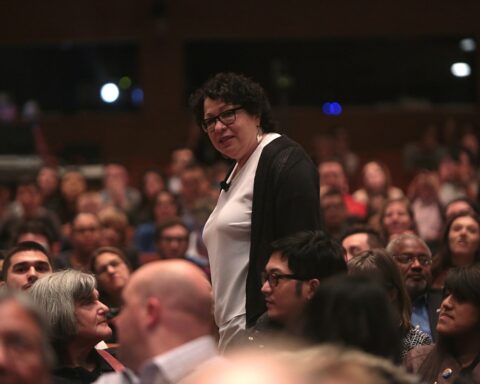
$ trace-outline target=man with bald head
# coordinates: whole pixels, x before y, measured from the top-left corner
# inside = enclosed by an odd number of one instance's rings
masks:
[[[102,376],[96,383],[127,383],[131,382],[150,383],[176,383],[188,375],[199,365],[216,356],[216,344],[211,335],[213,320],[211,287],[203,272],[199,268],[185,260],[165,260],[146,264],[133,273],[122,294],[124,304],[121,312],[116,321],[120,344],[119,353],[121,360],[129,369],[122,373],[113,373]]]

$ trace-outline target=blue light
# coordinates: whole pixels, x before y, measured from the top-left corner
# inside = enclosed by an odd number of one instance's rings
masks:
[[[324,114],[333,116],[337,116],[341,114],[342,112],[342,106],[337,102],[325,102],[322,106],[322,110]]]
[[[142,89],[140,88],[136,88],[132,90],[131,95],[131,99],[133,104],[135,105],[139,105],[143,104],[144,98],[144,93]]]

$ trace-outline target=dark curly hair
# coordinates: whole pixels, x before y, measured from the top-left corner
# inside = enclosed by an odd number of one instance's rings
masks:
[[[190,97],[189,104],[194,113],[197,124],[201,127],[204,117],[204,102],[207,97],[213,100],[221,100],[226,103],[240,105],[251,115],[260,117],[260,127],[265,132],[270,132],[274,131],[274,123],[272,120],[270,104],[263,88],[257,83],[243,75],[229,72],[227,73],[217,73],[214,77],[209,79],[203,86],[195,91]]]

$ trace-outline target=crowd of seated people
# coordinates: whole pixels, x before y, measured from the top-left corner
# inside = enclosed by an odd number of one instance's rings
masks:
[[[455,152],[444,151],[433,168],[412,173],[411,184],[403,190],[393,183],[387,166],[379,161],[368,161],[357,176],[362,183],[351,193],[355,175],[348,174],[339,158],[323,158],[318,168],[320,178],[322,230],[299,232],[273,242],[261,282],[267,310],[245,334],[244,343],[228,346],[226,357],[219,358],[214,347],[217,334],[211,316],[208,256],[200,234],[219,194],[218,181],[222,179],[213,168],[200,166],[189,149],[177,149],[165,174],[156,169],[145,170],[139,191],[131,184],[127,166],[114,162],[106,164],[102,187],[92,187],[80,169],[43,166],[35,179],[20,179],[13,198],[5,207],[0,221],[0,241],[3,252],[2,282],[5,291],[25,291],[46,315],[45,335],[51,346],[38,350],[52,383],[115,383],[122,376],[148,384],[163,371],[172,384],[188,377],[189,383],[214,383],[246,364],[253,376],[258,361],[231,356],[232,365],[224,365],[230,350],[245,348],[252,354],[264,349],[272,352],[268,363],[288,370],[277,382],[295,376],[295,383],[331,383],[329,377],[349,377],[349,382],[414,383],[416,373],[426,381],[480,383],[480,220],[478,204],[478,164],[470,150],[462,148]],[[184,352],[188,370],[171,373],[169,359],[177,359]],[[351,358],[357,370],[373,376],[366,382],[344,367]],[[5,298],[23,310],[23,299],[13,294]],[[55,362],[44,353],[51,347],[56,357]],[[262,375],[249,377],[242,382],[255,383]],[[0,340],[2,335],[5,320],[0,318]],[[344,372],[340,375],[333,367],[336,363]],[[403,363],[413,376],[400,368]],[[309,354],[320,359],[313,363]],[[331,362],[331,354],[339,358]]]

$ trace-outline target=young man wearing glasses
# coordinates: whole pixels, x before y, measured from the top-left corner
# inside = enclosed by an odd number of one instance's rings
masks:
[[[265,298],[267,308],[267,312],[259,318],[254,329],[259,332],[273,330],[282,330],[287,332],[295,327],[302,314],[305,303],[312,297],[315,290],[322,281],[331,276],[347,271],[343,249],[339,243],[321,231],[304,231],[276,241],[271,246],[272,252],[262,277],[262,286],[261,290]]]
[[[386,249],[394,258],[403,276],[405,283],[412,305],[412,324],[419,327],[422,331],[430,335],[435,342],[436,338],[436,324],[438,320],[438,314],[437,309],[440,305],[442,300],[442,294],[441,290],[435,289],[431,289],[432,275],[431,264],[432,266],[432,257],[430,249],[422,239],[413,234],[402,234],[390,242]]]

